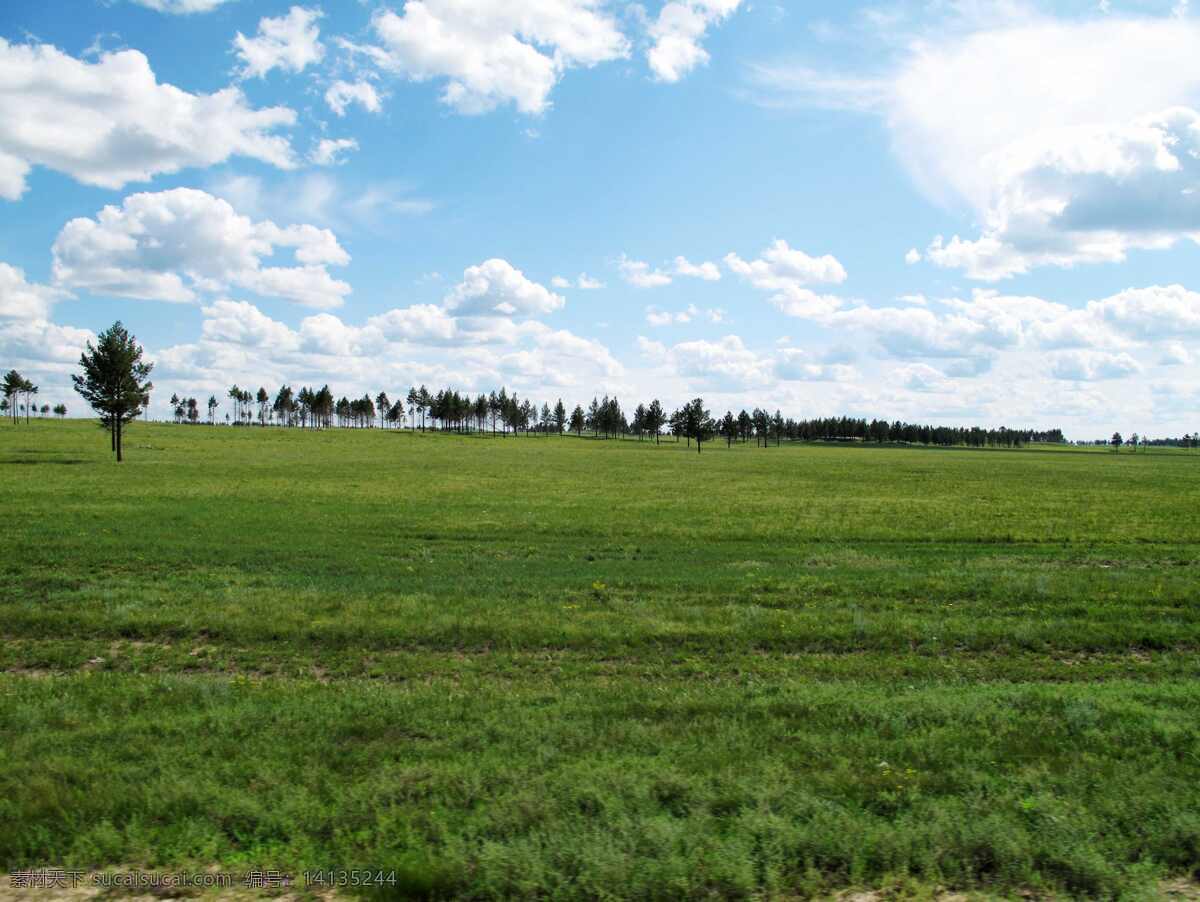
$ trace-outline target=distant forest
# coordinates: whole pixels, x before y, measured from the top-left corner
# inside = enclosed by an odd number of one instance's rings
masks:
[[[263,387],[254,392],[233,385],[225,395],[228,407],[221,416],[222,401],[212,394],[203,406],[196,398],[173,396],[170,401],[176,423],[249,425],[307,428],[395,428],[503,435],[587,434],[600,438],[630,438],[659,441],[664,437],[700,443],[723,440],[727,443],[755,441],[760,447],[790,441],[868,442],[981,447],[1017,447],[1031,443],[1066,443],[1062,430],[931,426],[893,420],[844,417],[796,419],[761,408],[713,416],[699,397],[668,414],[658,400],[640,403],[628,414],[616,397],[594,398],[586,408],[579,404],[569,411],[560,398],[553,407],[521,398],[505,389],[475,396],[449,389],[430,392],[426,387],[410,388],[405,396],[392,401],[386,392],[337,400],[327,385],[319,389],[282,387],[272,395]]]
[[[753,439],[759,446],[778,445],[785,440],[1014,448],[1033,443],[1068,443],[1061,429],[958,427],[925,425],[881,418],[839,417],[796,419],[761,408],[713,416],[699,397],[668,414],[658,400],[640,404],[628,415],[616,397],[593,398],[587,408],[577,404],[569,413],[563,401],[539,405],[505,389],[475,396],[448,388],[432,393],[423,385],[392,402],[386,392],[336,400],[328,385],[318,389],[283,386],[273,395],[261,386],[255,393],[233,385],[221,399],[212,394],[202,406],[196,397],[171,396],[170,405],[174,422],[181,424],[311,428],[388,428],[507,435],[587,434],[599,438],[630,438],[659,441],[664,437],[678,441],[746,443]],[[0,413],[16,422],[20,416],[67,416],[66,406],[33,403],[39,388],[12,370],[3,377]],[[1134,433],[1127,441],[1117,432],[1111,438],[1074,442],[1079,445],[1109,446],[1115,450],[1154,447],[1200,449],[1199,431],[1176,438],[1148,438]],[[149,395],[143,398],[142,409],[149,407]]]

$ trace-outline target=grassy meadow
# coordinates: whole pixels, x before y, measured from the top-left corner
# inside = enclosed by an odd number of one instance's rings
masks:
[[[1135,454],[1056,448],[990,451],[802,445],[732,448],[549,437],[489,438],[385,432],[133,426],[119,467],[95,425],[71,421],[0,427],[0,492],[5,508],[0,587],[0,867],[351,868],[396,870],[395,896],[494,898],[792,898],[863,887],[919,893],[936,887],[1101,898],[1134,895],[1200,867],[1200,454],[1167,451]]]

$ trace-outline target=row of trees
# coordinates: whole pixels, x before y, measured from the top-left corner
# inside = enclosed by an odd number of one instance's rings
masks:
[[[660,441],[664,433],[700,446],[719,437],[729,443],[754,441],[760,448],[786,441],[829,441],[1015,447],[1034,442],[1065,442],[1062,430],[995,429],[931,426],[887,420],[843,417],[797,420],[760,408],[715,418],[698,398],[668,414],[658,399],[638,405],[629,420],[616,397],[594,398],[586,409],[579,404],[569,413],[560,397],[553,407],[520,397],[506,388],[473,397],[448,388],[433,393],[425,386],[410,388],[402,399],[392,402],[386,391],[352,400],[344,397],[337,401],[327,385],[317,389],[282,386],[272,398],[264,386],[254,394],[235,385],[226,393],[234,408],[225,417],[226,423],[291,426],[304,428],[351,427],[409,428],[466,433],[489,431],[494,434],[591,434],[598,438],[630,437]],[[201,419],[197,399],[171,397],[176,422],[199,423]],[[217,397],[209,397],[207,423],[216,424]]]
[[[362,428],[372,426],[377,416],[381,427],[402,427],[407,419],[412,428],[470,431],[534,432],[562,434],[568,426],[580,435],[587,429],[596,437],[633,436],[660,441],[665,426],[677,441],[683,436],[701,452],[703,443],[721,435],[729,445],[754,439],[761,448],[781,444],[784,439],[1017,447],[1030,442],[1065,442],[1061,430],[1027,430],[944,427],[843,417],[806,420],[785,419],[778,409],[772,415],[762,408],[714,418],[699,397],[667,415],[658,398],[637,406],[630,423],[615,397],[594,398],[586,411],[578,404],[569,416],[560,397],[553,409],[509,393],[506,388],[473,397],[448,388],[433,394],[425,386],[410,388],[404,399],[393,403],[382,390],[377,396],[335,401],[327,384],[320,389],[280,387],[273,401],[264,386],[254,394],[235,385],[227,392],[234,411],[225,418],[229,422],[324,428],[334,425]],[[83,373],[72,377],[76,389],[100,415],[100,424],[110,432],[118,461],[122,460],[121,429],[149,406],[152,364],[142,361],[142,349],[119,321],[100,335],[96,348],[89,342],[80,362]],[[4,400],[11,407],[24,394],[27,412],[37,388],[13,369],[3,378]],[[176,422],[200,422],[198,399],[173,396],[171,400]],[[214,394],[207,400],[208,422],[215,425],[218,401]],[[1110,441],[1116,451],[1125,443],[1119,432]],[[1184,436],[1183,445],[1197,446],[1196,436]],[[1141,438],[1134,434],[1129,442],[1136,448]]]
[[[66,405],[61,403],[57,404],[52,407],[48,404],[43,404],[39,407],[35,404],[21,404],[13,406],[6,398],[0,398],[0,415],[9,416],[10,410],[15,414],[17,419],[23,414],[27,420],[35,413],[43,419],[51,413],[55,414],[59,419],[65,418],[68,411]]]
[[[19,422],[19,414],[24,413],[27,423],[31,414],[38,410],[32,399],[39,391],[39,387],[24,377],[14,369],[9,371],[4,377],[2,384],[3,397],[0,407],[6,415],[10,415],[15,422]],[[49,412],[49,406],[45,405],[42,409],[43,415]],[[65,415],[65,407],[62,414]]]
[[[1114,452],[1119,452],[1123,445],[1128,447],[1131,452],[1136,453],[1139,447],[1143,448],[1152,447],[1174,447],[1193,450],[1200,449],[1200,431],[1193,434],[1186,434],[1180,438],[1152,439],[1142,436],[1135,432],[1126,440],[1120,432],[1115,432],[1109,440],[1095,440],[1093,445],[1109,445]]]
[[[1100,439],[1092,442],[1093,445],[1110,446],[1114,452],[1119,452],[1122,446],[1127,446],[1131,452],[1136,453],[1139,447],[1174,447],[1186,449],[1200,449],[1200,430],[1193,434],[1185,434],[1181,438],[1149,439],[1134,432],[1127,441],[1120,432],[1115,432],[1109,440]]]

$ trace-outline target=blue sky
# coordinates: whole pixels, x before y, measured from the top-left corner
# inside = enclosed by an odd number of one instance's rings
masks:
[[[42,384],[42,398],[78,408],[68,378],[84,341],[119,317],[132,327],[156,364],[155,415],[172,392],[205,398],[230,386],[329,383],[337,394],[402,393],[413,383],[480,391],[504,385],[539,402],[615,393],[629,406],[656,396],[671,405],[702,394],[716,411],[766,405],[797,417],[844,413],[949,423],[1061,426],[1074,438],[1126,431],[1174,435],[1200,428],[1200,278],[1200,26],[1185,1],[794,3],[694,0],[632,4],[586,0],[290,3],[243,0],[8,0],[0,23],[0,361]]]

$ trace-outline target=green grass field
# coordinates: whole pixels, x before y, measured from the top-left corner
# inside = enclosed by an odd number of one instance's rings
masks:
[[[1134,893],[1200,868],[1200,454],[1048,450],[986,451],[810,446],[707,448],[568,438],[508,438],[137,425],[127,433],[127,463],[117,467],[94,424],[40,422],[0,429],[0,490],[6,507],[0,597],[0,866],[394,868],[397,895],[576,898],[794,897],[856,887],[1050,892],[1093,899]]]

